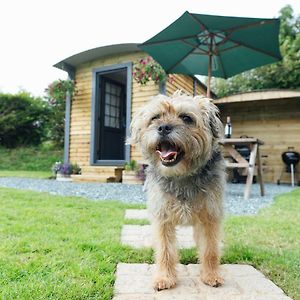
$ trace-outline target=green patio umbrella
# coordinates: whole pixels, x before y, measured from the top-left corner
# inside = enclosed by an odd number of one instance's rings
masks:
[[[275,62],[281,59],[278,37],[280,21],[276,19],[246,18],[208,15],[189,13],[187,10],[182,16],[162,31],[139,46],[143,50],[150,54],[165,70],[168,73],[177,73],[191,75],[208,75],[207,95],[210,96],[210,84],[211,76],[224,78],[228,78],[242,72],[256,67]]]

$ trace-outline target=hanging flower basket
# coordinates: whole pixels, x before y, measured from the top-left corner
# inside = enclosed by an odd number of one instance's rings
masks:
[[[172,75],[168,75],[160,65],[151,57],[147,57],[142,59],[134,66],[133,72],[133,76],[135,80],[139,83],[143,85],[147,84],[148,82],[152,80],[155,84],[160,84],[164,83],[168,80],[169,81],[173,81],[173,79]]]

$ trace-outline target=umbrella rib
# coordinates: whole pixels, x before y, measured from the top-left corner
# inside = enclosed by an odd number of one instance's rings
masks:
[[[188,45],[193,47],[193,49],[197,49],[196,48],[203,52],[203,54],[208,54],[208,52],[203,49],[200,48],[199,45],[193,45],[193,44],[188,42],[184,40],[181,40],[182,42]]]
[[[281,57],[279,57],[267,51],[253,47],[254,46],[250,46],[241,42],[236,41],[232,39],[230,39],[230,41],[235,43],[239,46],[243,46],[250,49],[258,52],[263,53],[267,55],[277,59],[281,59]]]
[[[209,31],[207,27],[204,25],[206,24],[204,24],[197,19],[194,15],[188,12],[189,14],[196,22],[197,23],[202,27],[202,30],[206,30]]]
[[[222,52],[226,52],[226,51],[242,46],[238,44],[235,45],[230,47],[229,47],[223,50],[220,51]],[[218,47],[220,45],[219,43]]]
[[[179,41],[183,39],[193,38],[196,36],[194,35],[190,35],[186,36],[177,38],[162,40],[159,41],[149,42],[146,41],[146,42],[139,45],[137,46],[145,46],[158,44],[163,43],[171,42],[175,41]]]
[[[195,48],[191,50],[186,54],[179,60],[173,65],[165,71],[167,72],[165,73],[170,73],[170,71],[180,64],[189,54],[195,50]]]
[[[222,30],[225,32],[231,32],[242,29],[248,28],[259,25],[260,24],[265,25],[263,24],[270,23],[275,22],[273,21],[277,19],[273,19],[267,20],[263,19],[259,21],[258,21],[248,24],[234,27]]]

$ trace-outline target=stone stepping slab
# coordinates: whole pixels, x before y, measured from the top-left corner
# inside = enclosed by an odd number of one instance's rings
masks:
[[[121,244],[126,245],[136,248],[153,247],[152,238],[152,230],[151,225],[123,225],[121,233]],[[191,226],[176,226],[177,247],[180,249],[196,247],[193,238],[193,231]]]
[[[131,246],[135,248],[152,247],[152,236],[151,225],[124,225],[122,229],[121,236],[121,240],[122,244]],[[179,249],[187,248],[191,248],[195,246],[193,238],[193,232],[191,226],[177,226],[177,244]],[[148,220],[148,215],[146,209],[127,209],[125,212],[125,219],[129,219]]]
[[[148,216],[147,211],[146,209],[126,209],[125,214],[125,219],[133,219],[144,220],[148,220]]]
[[[178,282],[175,288],[167,290],[159,291],[155,291],[152,286],[153,273],[155,269],[155,265],[145,264],[131,264],[119,263],[117,267],[116,278],[114,289],[114,296],[113,300],[172,300],[239,300],[293,300],[284,294],[282,290],[269,280],[260,272],[249,265],[233,265],[226,264],[221,266],[221,272],[225,280],[225,284],[221,287],[215,288],[206,285],[199,279],[200,270],[201,266],[194,264],[185,265],[177,264],[178,278]]]

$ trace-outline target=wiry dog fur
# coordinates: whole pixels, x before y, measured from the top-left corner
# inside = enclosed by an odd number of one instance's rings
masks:
[[[161,95],[155,97],[135,115],[132,121],[130,143],[138,145],[144,158],[149,164],[145,186],[148,200],[148,209],[155,235],[155,243],[157,271],[154,282],[154,287],[159,290],[173,287],[176,283],[176,272],[175,267],[178,260],[176,248],[176,235],[175,226],[179,224],[193,224],[195,242],[201,256],[202,265],[201,276],[202,281],[211,286],[220,286],[223,282],[218,270],[220,257],[219,247],[221,218],[223,213],[222,203],[224,180],[224,167],[223,160],[218,144],[218,140],[222,125],[218,117],[218,110],[209,99],[201,97],[190,97],[176,92],[172,97]]]

